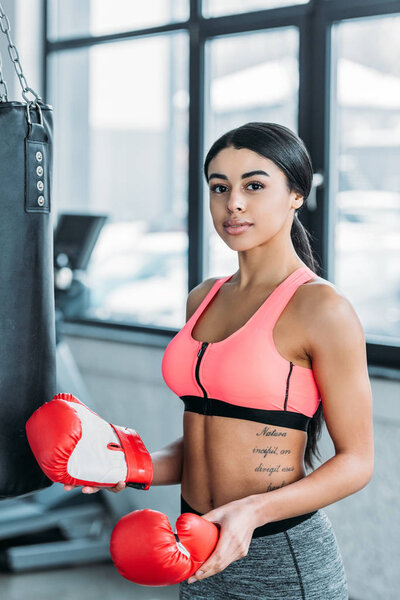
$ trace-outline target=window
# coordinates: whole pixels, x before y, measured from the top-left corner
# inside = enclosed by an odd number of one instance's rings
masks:
[[[108,221],[103,229],[89,265],[86,282],[89,289],[89,300],[82,317],[122,322],[136,322],[172,327],[178,322],[184,308],[187,285],[187,249],[186,212],[187,207],[188,41],[185,31],[58,52],[50,55],[50,103],[55,106],[55,158],[53,187],[58,211],[99,212],[108,215]]]
[[[400,221],[400,179],[398,167],[400,148],[400,70],[398,62],[400,13],[390,0],[252,0],[246,3],[235,0],[156,0],[150,4],[118,0],[111,5],[103,0],[46,0],[47,17],[46,72],[48,102],[54,105],[55,131],[54,199],[57,210],[103,213],[108,216],[84,279],[88,289],[88,301],[74,320],[170,334],[184,325],[187,291],[209,276],[223,276],[237,270],[237,256],[224,245],[213,228],[202,165],[210,145],[222,132],[251,120],[276,121],[294,129],[306,143],[319,181],[300,216],[313,236],[314,249],[325,276],[336,284],[355,305],[365,330],[369,363],[389,367],[398,366],[400,330],[400,270],[398,256]]]
[[[203,7],[203,14],[208,17],[215,17],[223,15],[253,11],[265,9],[269,9],[278,8],[290,5],[306,4],[310,0],[251,0],[245,3],[240,0],[204,0]]]
[[[336,283],[353,303],[368,334],[400,342],[400,172],[398,167],[400,156],[400,68],[398,60],[400,17],[390,17],[355,19],[334,25],[332,42],[334,50],[333,76],[336,82],[336,100],[333,104],[333,123],[331,155],[332,197],[336,199],[336,212],[331,224],[335,231],[332,259]]]
[[[206,117],[205,136],[205,153],[215,139],[226,131],[249,121],[270,121],[280,123],[296,131],[298,118],[298,77],[299,73],[298,56],[298,31],[294,26],[253,33],[219,37],[206,42],[206,73],[210,74],[205,86]],[[206,229],[208,244],[206,248],[208,259],[206,263],[209,276],[218,276],[222,273],[234,272],[237,268],[237,254],[228,249],[216,232],[212,222],[209,208],[209,191],[206,184],[204,190]]]
[[[89,36],[98,36],[108,34],[125,32],[130,30],[146,28],[165,24],[176,21],[183,21],[189,18],[189,0],[153,0],[149,2],[137,2],[130,0],[115,0],[111,3],[107,0],[68,0],[67,2],[58,0],[48,0],[48,39],[56,40]]]

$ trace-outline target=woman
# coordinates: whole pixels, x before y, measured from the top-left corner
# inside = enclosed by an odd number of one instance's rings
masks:
[[[181,484],[183,512],[192,511],[221,525],[220,539],[214,552],[193,577],[180,584],[180,598],[231,598],[347,600],[347,583],[340,551],[331,523],[322,508],[363,488],[371,480],[373,469],[372,398],[367,371],[364,332],[351,303],[328,282],[315,274],[315,264],[305,230],[296,215],[310,193],[313,171],[310,158],[302,141],[288,128],[272,123],[249,123],[224,134],[213,145],[205,158],[204,171],[210,191],[210,208],[215,230],[228,247],[238,253],[239,268],[232,276],[207,280],[189,292],[187,323],[167,347],[162,365],[165,382],[185,401],[183,470]],[[306,477],[303,462],[310,467],[324,417],[335,448],[336,455]]]
[[[317,275],[308,236],[297,215],[310,193],[313,171],[310,157],[301,139],[288,128],[274,123],[252,122],[225,133],[210,148],[203,168],[210,191],[210,209],[215,229],[223,241],[238,254],[239,268],[232,276],[208,279],[191,290],[187,299],[187,323],[169,343],[163,357],[162,370],[166,383],[185,403],[183,438],[152,455],[154,471],[153,485],[181,483],[181,512],[191,511],[221,525],[219,541],[213,553],[192,578],[179,584],[181,599],[342,600],[348,599],[347,579],[336,537],[323,507],[361,490],[373,477],[372,397],[367,371],[365,341],[362,326],[350,302],[332,284]],[[304,467],[313,467],[312,455],[318,456],[317,443],[324,417],[336,454],[308,475]],[[122,482],[114,490],[124,489]]]

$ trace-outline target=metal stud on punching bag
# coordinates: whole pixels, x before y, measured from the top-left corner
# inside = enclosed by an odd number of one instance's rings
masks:
[[[51,485],[50,481],[40,469],[29,447],[25,432],[25,422],[39,406],[52,398],[56,389],[54,296],[53,273],[53,234],[51,213],[52,147],[53,123],[52,107],[43,103],[41,98],[29,87],[23,74],[17,50],[10,38],[10,24],[0,4],[0,26],[8,41],[8,51],[22,87],[22,95],[26,102],[9,101],[7,86],[2,75],[0,55],[0,445],[0,498],[19,496]]]

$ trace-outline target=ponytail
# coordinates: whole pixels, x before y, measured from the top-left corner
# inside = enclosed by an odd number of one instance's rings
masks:
[[[309,231],[303,225],[299,218],[296,209],[291,230],[291,237],[293,245],[297,254],[308,267],[317,274],[319,266],[313,255],[310,240],[312,237]],[[321,401],[316,412],[310,420],[308,424],[307,433],[307,441],[304,458],[305,465],[311,469],[314,467],[312,455],[321,461],[322,457],[317,447],[317,443],[321,435],[324,418],[322,404]]]

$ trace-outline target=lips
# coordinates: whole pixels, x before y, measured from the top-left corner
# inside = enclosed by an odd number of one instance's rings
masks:
[[[230,225],[224,226],[224,231],[230,235],[239,235],[249,230],[252,225],[251,223],[243,222],[243,224],[238,224],[234,226],[228,226]]]
[[[251,225],[253,224],[247,221],[229,220],[225,220],[223,224],[224,227],[237,227],[247,225]]]

